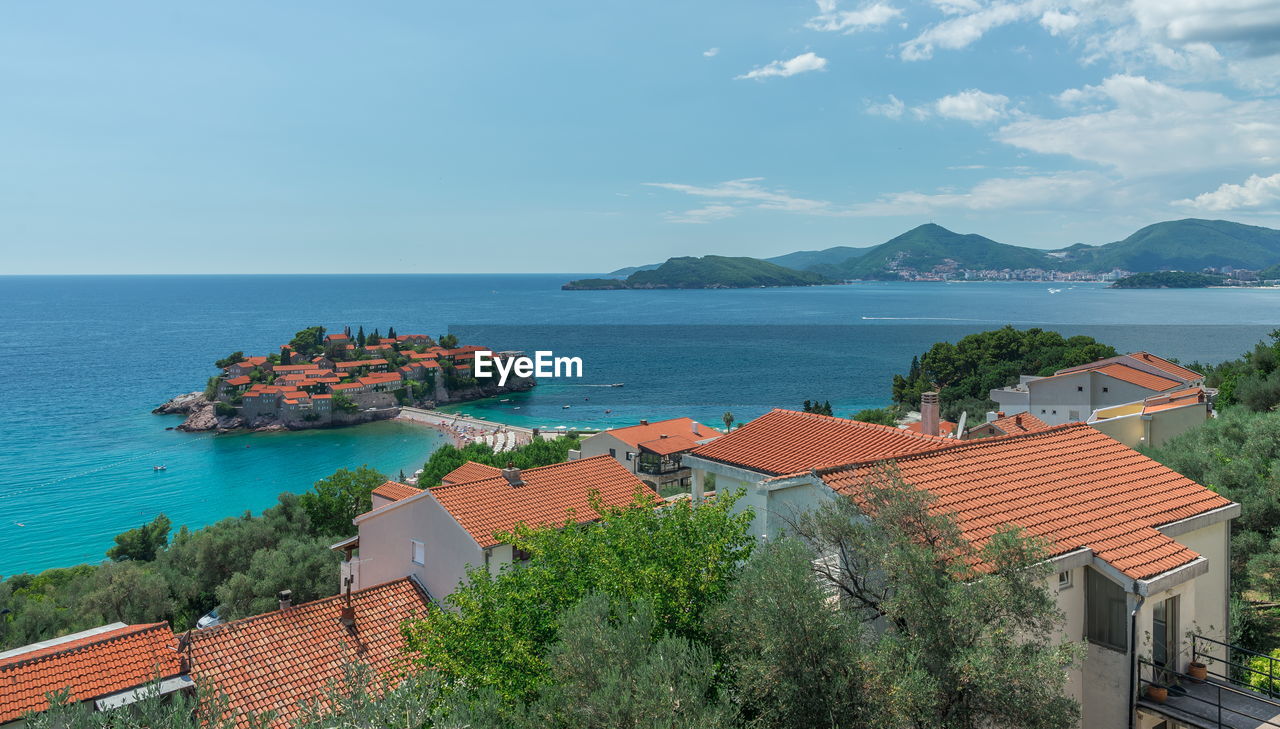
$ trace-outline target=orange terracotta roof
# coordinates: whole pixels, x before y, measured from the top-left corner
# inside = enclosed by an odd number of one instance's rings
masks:
[[[949,421],[939,420],[939,435],[948,435],[954,432],[957,424]],[[923,433],[923,422],[917,421],[906,425],[904,429],[914,433]]]
[[[680,417],[646,424],[612,429],[605,432],[637,448],[640,443],[654,440],[664,436],[682,436],[694,441],[704,440],[721,436],[720,431],[701,424],[688,417]],[[696,424],[697,432],[693,429]]]
[[[227,379],[225,383],[230,386],[240,386],[249,384],[251,381],[250,377],[246,375],[236,377]]]
[[[387,365],[387,360],[379,358],[377,359],[359,360],[335,363],[335,367],[341,369],[346,369],[370,366]]]
[[[410,359],[418,360],[429,359],[435,359],[437,355],[431,352],[409,352],[407,354]]]
[[[1181,379],[1188,381],[1194,381],[1203,378],[1202,374],[1179,365],[1157,356],[1144,351],[1130,353],[1128,356],[1150,365]]]
[[[334,384],[330,386],[332,390],[340,391],[360,389],[364,388],[366,386],[358,382],[348,383]]]
[[[423,490],[409,485],[394,481],[388,481],[373,489],[372,494],[394,501],[412,496],[422,492]]]
[[[635,501],[637,493],[651,495],[652,491],[612,457],[604,455],[522,470],[522,485],[513,485],[502,475],[471,481],[432,487],[429,492],[472,537],[482,548],[499,544],[493,533],[510,530],[521,523],[534,527],[562,523],[571,518],[583,521],[595,520],[598,516],[590,505],[590,494],[596,491],[605,506],[627,506]]]
[[[311,395],[312,399],[321,400],[325,400],[332,399],[332,394],[315,394]]]
[[[467,462],[445,475],[441,480],[441,484],[453,484],[479,480],[493,477],[501,474],[501,469],[492,466],[471,461]]]
[[[1042,430],[1050,426],[1029,412],[1024,412],[998,419],[989,423],[1003,434],[1012,435]]]
[[[326,340],[331,341],[347,341],[351,339],[347,334],[343,333],[335,333],[326,335]]]
[[[1171,393],[1154,396],[1144,400],[1143,413],[1149,413],[1191,405],[1206,403],[1205,394],[1202,388],[1196,387]]]
[[[319,369],[319,365],[308,363],[303,364],[279,365],[273,368],[276,373],[301,373],[309,371],[314,371]]]
[[[428,610],[428,597],[407,577],[350,593],[355,613],[355,628],[350,630],[338,622],[346,595],[340,595],[192,632],[190,646],[190,672],[199,685],[214,686],[227,697],[231,709],[237,713],[237,727],[248,727],[251,714],[276,711],[273,727],[287,727],[302,714],[301,702],[317,700],[334,682],[343,680],[344,666],[358,662],[383,675],[405,669],[409,659],[400,628],[403,622]]]
[[[979,547],[1007,523],[1050,541],[1050,556],[1086,548],[1130,577],[1144,580],[1195,560],[1198,554],[1159,532],[1156,527],[1230,505],[1230,501],[1082,423],[1070,423],[1027,434],[962,441],[957,446],[895,457],[897,475],[906,483],[929,491],[935,498],[934,511],[954,514],[966,538]],[[880,461],[842,466],[820,474],[829,487],[857,496],[867,480],[889,478]]]
[[[1131,367],[1121,364],[1111,364],[1095,369],[1096,372],[1152,390],[1161,391],[1180,386],[1183,382],[1159,376]]]
[[[669,455],[691,450],[699,446],[696,441],[681,435],[675,435],[667,437],[661,437],[637,444],[639,448],[649,451],[658,455]]]
[[[267,357],[263,356],[255,356],[253,357],[248,357],[236,363],[238,365],[242,367],[249,367],[247,368],[259,367],[267,363]]]
[[[177,642],[166,622],[126,626],[0,659],[0,724],[13,721],[28,711],[42,711],[48,708],[46,693],[70,686],[73,700],[84,701],[139,687],[159,678],[168,678],[181,674],[180,657],[176,650]]]
[[[789,410],[776,409],[693,451],[694,456],[722,462],[771,475],[787,474],[814,468],[931,449],[958,441],[915,433],[894,427]]]

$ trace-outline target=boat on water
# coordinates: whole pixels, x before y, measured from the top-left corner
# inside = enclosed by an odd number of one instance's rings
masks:
[[[512,400],[509,398],[504,398],[499,400],[499,402],[504,403],[509,402]]]
[[[157,465],[153,467],[153,471],[163,471],[167,470],[165,465]]]
[[[619,387],[623,387],[625,383],[613,383],[609,386],[611,387],[615,387],[615,388]]]
[[[562,409],[569,409],[571,406],[567,404],[563,405],[562,404]]]

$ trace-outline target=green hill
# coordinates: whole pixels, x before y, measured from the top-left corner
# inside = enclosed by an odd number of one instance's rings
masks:
[[[1253,270],[1265,268],[1280,262],[1280,231],[1267,228],[1219,220],[1186,219],[1158,223],[1144,227],[1123,240],[1099,246],[1074,247],[1058,251],[1064,269],[1102,272],[1118,268],[1138,272],[1172,270],[1197,271],[1206,267],[1228,266]]]
[[[821,250],[799,251],[763,259],[768,262],[797,270],[811,270],[818,266],[833,264],[839,264],[851,259],[859,257],[874,249],[875,246],[864,247],[837,246]]]
[[[663,264],[659,263],[651,264],[637,266],[633,266],[621,268],[611,272],[607,275],[614,276],[626,276],[639,271],[656,269]]]
[[[622,281],[614,279],[585,279],[567,283],[562,288],[566,290],[587,290],[620,288],[639,289],[660,289],[746,288],[784,286],[806,286],[833,283],[830,279],[813,272],[796,271],[776,264],[748,257],[729,257],[708,255],[703,257],[679,257],[670,259],[655,269],[636,271]]]
[[[812,270],[837,278],[898,278],[893,271],[909,268],[924,273],[938,266],[953,262],[960,268],[975,269],[989,269],[1058,268],[1059,261],[1044,251],[999,243],[976,234],[959,234],[931,223],[913,229],[871,249],[862,255],[839,263],[815,266]]]

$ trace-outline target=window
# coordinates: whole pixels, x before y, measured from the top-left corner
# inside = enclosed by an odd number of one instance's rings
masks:
[[[421,565],[425,565],[425,546],[423,542],[416,540],[411,540],[411,560],[414,564]]]
[[[1153,609],[1153,625],[1152,629],[1153,641],[1152,662],[1156,664],[1173,670],[1177,670],[1175,659],[1178,651],[1178,597],[1174,596],[1156,604]]]
[[[1127,652],[1126,597],[1123,589],[1096,570],[1085,567],[1086,579],[1086,638],[1091,642],[1121,652]]]
[[[1041,412],[1043,414],[1047,413],[1046,412],[1046,409],[1042,409]]]
[[[627,461],[631,461],[633,458],[633,453],[628,451],[625,455]]]
[[[1061,590],[1072,587],[1072,573],[1069,569],[1058,573],[1058,589]]]
[[[1102,392],[1107,393],[1105,392],[1109,392],[1109,388],[1104,386],[1102,389]]]
[[[610,447],[609,451],[609,455],[614,458],[616,458],[616,449]]]
[[[1083,386],[1077,386],[1077,391],[1079,392],[1083,392]]]

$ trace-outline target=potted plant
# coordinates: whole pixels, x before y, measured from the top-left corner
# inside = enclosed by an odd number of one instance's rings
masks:
[[[1149,683],[1146,687],[1146,696],[1151,700],[1163,704],[1167,700],[1169,687],[1155,683]]]
[[[1186,673],[1190,679],[1196,683],[1204,683],[1207,679],[1207,664],[1196,660],[1192,660],[1187,663]]]

